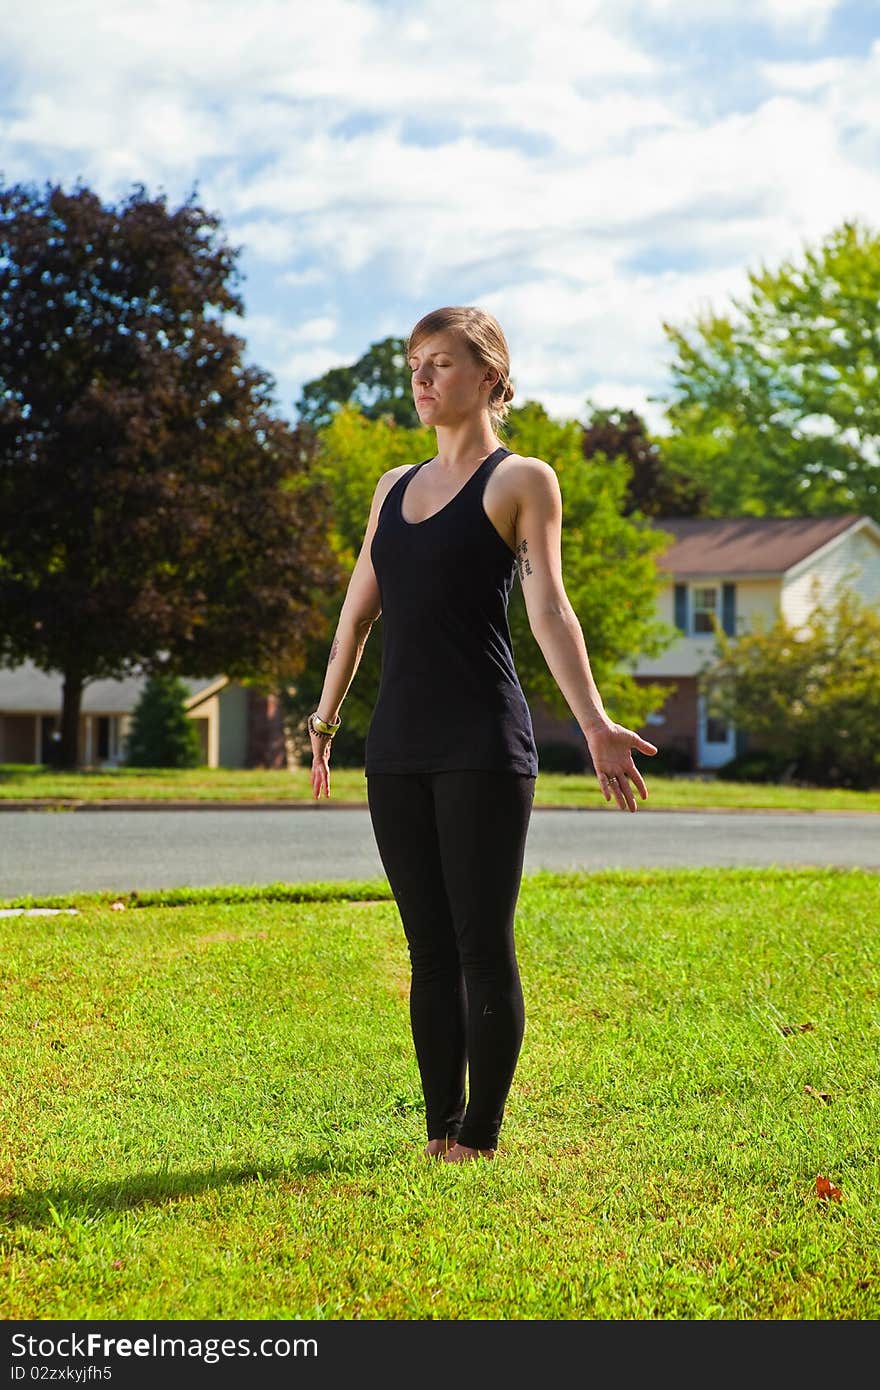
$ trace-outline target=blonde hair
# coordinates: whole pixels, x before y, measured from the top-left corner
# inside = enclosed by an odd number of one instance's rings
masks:
[[[407,358],[422,340],[442,331],[450,330],[462,335],[475,359],[480,365],[492,367],[499,372],[499,378],[489,394],[488,409],[496,430],[505,423],[514,389],[509,377],[510,365],[508,344],[498,321],[488,312],[474,306],[445,306],[430,312],[421,318],[410,332],[406,346]]]

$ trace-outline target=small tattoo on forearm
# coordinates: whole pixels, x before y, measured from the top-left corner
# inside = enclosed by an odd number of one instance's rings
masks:
[[[528,548],[527,542],[524,538],[517,547],[516,552],[516,561],[518,568],[521,583],[527,575],[532,574],[532,568],[527,553]]]
[[[338,637],[335,637],[333,641],[328,662],[328,665],[333,662],[338,652],[339,642]]]

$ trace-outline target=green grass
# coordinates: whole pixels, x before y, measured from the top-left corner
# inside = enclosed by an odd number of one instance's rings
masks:
[[[873,1319],[880,1315],[880,1084],[876,1067],[880,1029],[880,878],[863,870],[765,869],[541,874],[524,878],[517,925],[528,1024],[496,1162],[458,1167],[423,1161],[423,1104],[409,1036],[406,956],[396,911],[384,882],[130,894],[126,911],[78,894],[79,915],[0,917],[0,1298],[5,1319]],[[816,1197],[818,1175],[841,1188],[839,1203]]]
[[[63,772],[31,766],[0,764],[0,801],[47,799],[58,804],[113,800],[256,802],[312,801],[312,793],[308,768],[298,768],[293,772],[258,769],[198,769],[183,771],[159,769],[127,769]],[[709,777],[653,777],[648,758],[640,760],[650,796],[641,809],[685,808],[880,811],[880,789],[862,792],[846,789],[729,783]],[[593,774],[540,773],[536,786],[535,805],[590,807],[616,813],[618,808],[604,802]],[[331,800],[366,804],[366,783],[362,769],[331,767]]]

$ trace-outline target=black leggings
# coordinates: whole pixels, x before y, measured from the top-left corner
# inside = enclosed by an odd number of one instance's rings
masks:
[[[536,778],[517,772],[471,771],[368,775],[369,808],[378,850],[401,917],[411,960],[410,1019],[425,1101],[428,1139],[457,1138],[463,1145],[484,1149],[495,1148],[524,1033],[523,999],[514,946],[514,918]],[[466,1070],[469,1095],[465,1105]]]

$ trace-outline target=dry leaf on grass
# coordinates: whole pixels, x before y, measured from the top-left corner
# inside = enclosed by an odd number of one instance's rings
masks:
[[[815,1194],[817,1198],[823,1201],[831,1201],[840,1202],[842,1199],[842,1192],[840,1188],[832,1183],[826,1176],[818,1175],[815,1181]]]
[[[804,1085],[804,1093],[826,1104],[831,1104],[831,1097],[829,1093],[817,1089],[809,1085]]]
[[[813,1031],[815,1026],[812,1022],[805,1022],[797,1025],[785,1024],[778,1025],[780,1033],[784,1036],[788,1036],[797,1032],[802,1032]]]

